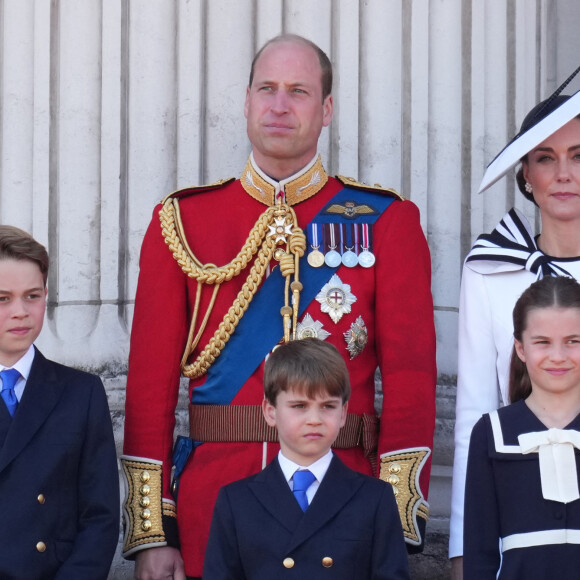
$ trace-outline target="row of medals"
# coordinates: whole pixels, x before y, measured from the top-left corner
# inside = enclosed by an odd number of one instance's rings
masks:
[[[358,255],[351,249],[346,249],[341,255],[336,249],[332,248],[328,251],[324,253],[319,250],[319,246],[311,246],[312,249],[308,255],[307,260],[311,267],[320,267],[325,264],[332,268],[336,268],[342,264],[347,267],[352,268],[359,265],[365,268],[371,268],[375,263],[375,255],[367,248],[361,247],[362,251]]]

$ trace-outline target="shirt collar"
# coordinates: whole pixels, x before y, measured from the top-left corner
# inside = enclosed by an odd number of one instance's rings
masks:
[[[25,354],[13,365],[9,367],[4,365],[0,364],[0,371],[4,370],[8,368],[13,368],[19,371],[24,380],[28,379],[35,354],[35,349],[33,345],[31,345]]]
[[[333,456],[333,453],[330,449],[325,455],[310,465],[308,466],[302,466],[285,457],[281,450],[278,455],[278,460],[286,481],[289,482],[292,478],[295,472],[300,469],[306,469],[312,472],[318,482],[321,483],[327,471]]]
[[[316,155],[306,166],[292,176],[280,181],[275,181],[261,170],[257,165],[252,152],[240,178],[242,185],[245,191],[256,200],[269,206],[279,203],[285,203],[292,206],[311,197],[320,191],[328,181],[328,176],[322,164],[320,155]]]

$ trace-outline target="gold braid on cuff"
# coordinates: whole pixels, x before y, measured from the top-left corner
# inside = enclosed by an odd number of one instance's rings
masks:
[[[392,485],[402,524],[405,539],[408,543],[421,546],[422,540],[416,518],[420,517],[427,520],[429,515],[429,506],[422,493],[419,484],[420,473],[431,452],[428,447],[399,450],[382,454],[380,458],[380,479]]]
[[[286,341],[295,338],[299,304],[299,297],[302,286],[299,280],[299,259],[306,252],[306,238],[299,226],[294,210],[288,204],[279,204],[267,208],[259,217],[239,253],[229,264],[219,267],[214,264],[202,264],[196,257],[187,243],[180,214],[178,199],[169,197],[164,203],[159,213],[163,238],[184,273],[198,283],[196,300],[185,351],[181,361],[182,374],[190,378],[197,378],[205,374],[226,345],[261,284],[272,257],[279,262],[281,272],[285,279],[285,289],[284,306],[280,309],[283,320],[283,330],[280,335]],[[194,362],[189,364],[188,359],[196,347],[205,329],[221,284],[237,276],[250,265],[253,259],[248,275],[239,293],[212,337]],[[198,327],[197,322],[203,285],[212,285],[213,289],[209,307]]]
[[[128,456],[121,456],[121,464],[127,492],[123,508],[123,513],[125,529],[123,551],[123,555],[127,557],[140,549],[167,545],[166,538],[163,527],[162,516],[169,516],[176,517],[175,504],[162,500],[162,463],[153,460]]]

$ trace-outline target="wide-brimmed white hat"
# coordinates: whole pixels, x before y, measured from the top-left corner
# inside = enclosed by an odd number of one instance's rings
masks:
[[[534,107],[528,114],[522,124],[520,131],[494,159],[488,166],[485,172],[479,188],[479,193],[483,192],[501,178],[511,169],[529,152],[572,119],[580,114],[580,90],[571,96],[561,94],[562,91],[580,70],[580,66],[551,96]]]

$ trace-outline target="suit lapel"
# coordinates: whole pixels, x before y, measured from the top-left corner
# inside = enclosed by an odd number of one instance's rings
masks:
[[[276,458],[261,472],[254,477],[249,483],[249,487],[256,498],[273,517],[286,529],[291,533],[295,530],[304,515],[293,494],[292,493]]]
[[[0,452],[0,474],[12,460],[17,457],[30,441],[52,411],[60,398],[64,387],[58,382],[54,368],[37,349],[35,356],[22,398],[13,419]]]
[[[12,423],[12,419],[3,400],[0,400],[0,451],[2,447],[9,429]]]
[[[296,527],[294,534],[287,549],[289,553],[313,535],[333,518],[353,496],[363,483],[363,479],[360,475],[346,467],[338,457],[334,455],[327,472],[309,507]]]

